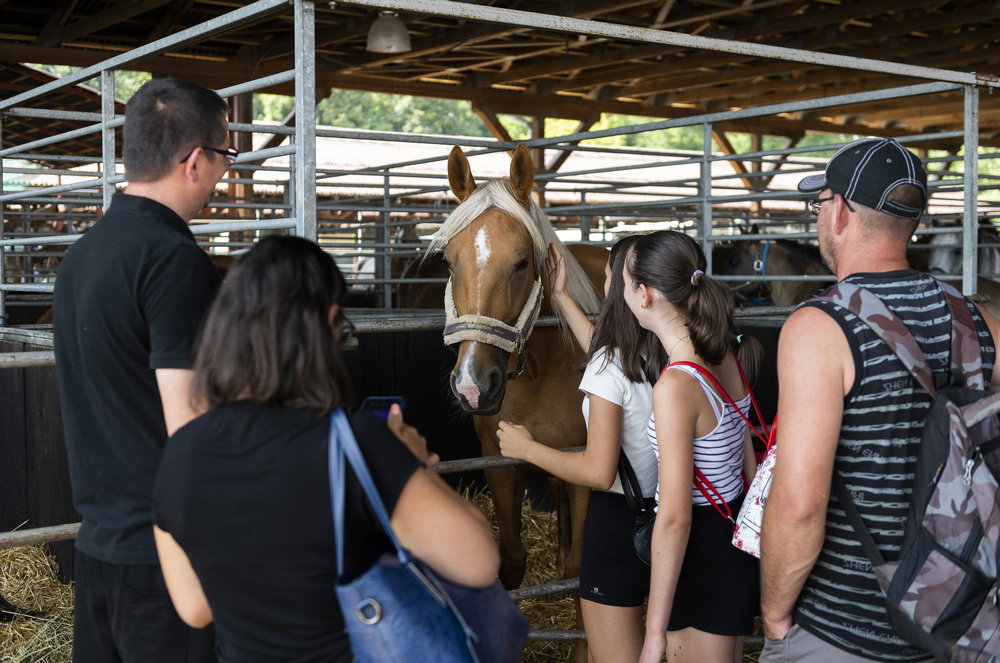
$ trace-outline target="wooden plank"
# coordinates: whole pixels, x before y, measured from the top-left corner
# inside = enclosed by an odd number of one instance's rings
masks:
[[[26,452],[24,382],[25,369],[0,369],[0,457],[3,461],[0,465],[0,531],[8,531],[22,524],[28,517],[26,479]],[[0,352],[19,352],[24,350],[25,343],[0,339]]]
[[[55,367],[25,369],[25,395],[27,451],[26,458],[27,504],[31,527],[40,527],[80,522],[80,518],[73,506],[59,403]],[[65,579],[71,579],[73,572],[73,550],[71,542],[53,543],[51,547]]]

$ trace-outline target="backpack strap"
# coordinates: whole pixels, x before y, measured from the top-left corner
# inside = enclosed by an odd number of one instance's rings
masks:
[[[859,317],[896,355],[917,381],[933,398],[936,392],[933,375],[923,351],[905,324],[872,292],[860,286],[851,283],[839,282],[822,295],[812,298],[810,302],[825,301],[835,304],[850,311]]]
[[[873,567],[878,567],[886,563],[884,559],[862,518],[845,484],[839,474],[833,472],[832,486],[837,496],[838,500],[857,536],[858,541]]]
[[[952,318],[952,341],[951,364],[953,373],[961,378],[956,382],[973,389],[986,389],[982,366],[982,359],[978,331],[964,296],[952,286],[941,281],[937,281],[945,297]]]
[[[897,356],[918,382],[933,398],[936,394],[934,376],[921,348],[907,327],[874,293],[856,284],[840,282],[823,294],[809,301],[826,301],[842,307],[857,315]],[[986,389],[982,368],[982,360],[977,328],[964,298],[954,287],[935,279],[942,292],[952,320],[951,341],[951,362],[952,382],[976,389]]]

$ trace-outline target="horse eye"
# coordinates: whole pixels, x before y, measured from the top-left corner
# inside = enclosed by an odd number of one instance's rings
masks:
[[[515,266],[514,271],[516,273],[524,271],[527,269],[529,262],[527,258],[524,258]]]

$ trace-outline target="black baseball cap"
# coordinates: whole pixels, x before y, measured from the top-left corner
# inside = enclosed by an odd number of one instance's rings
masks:
[[[849,200],[882,212],[905,219],[919,219],[927,203],[927,178],[926,173],[918,157],[893,139],[863,139],[850,144],[839,150],[829,161],[825,173],[807,176],[798,183],[798,190],[805,193],[816,193],[827,188]],[[923,193],[920,208],[911,207],[896,201],[887,200],[888,196],[898,185],[909,184],[917,187]]]

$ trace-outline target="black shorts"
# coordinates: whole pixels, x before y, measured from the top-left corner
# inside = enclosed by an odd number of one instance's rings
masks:
[[[76,583],[73,648],[73,663],[213,663],[216,659],[213,626],[194,630],[180,620],[168,595],[160,568],[156,565],[122,565],[103,562],[75,550],[75,573]]]
[[[691,627],[709,633],[733,636],[752,635],[754,617],[759,614],[759,563],[758,559],[732,546],[733,523],[719,515],[713,506],[693,506],[691,529],[668,626],[668,632]],[[743,500],[742,495],[729,504],[733,515],[738,513]]]
[[[584,526],[582,558],[580,572],[580,597],[599,604],[626,607],[642,606],[649,589],[649,567],[637,557],[633,545],[634,515],[621,494],[592,490],[589,496],[589,502]]]

